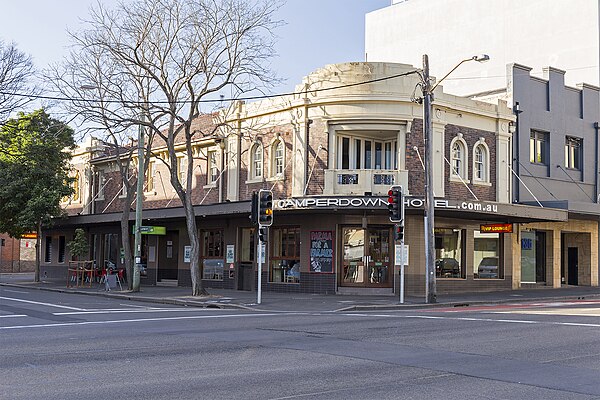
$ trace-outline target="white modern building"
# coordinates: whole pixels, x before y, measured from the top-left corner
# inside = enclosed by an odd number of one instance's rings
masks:
[[[431,74],[441,78],[461,60],[482,53],[490,55],[490,61],[484,64],[466,63],[444,81],[445,92],[466,95],[506,86],[506,64],[516,63],[532,67],[531,75],[542,77],[544,67],[550,66],[566,71],[566,85],[573,86],[578,83],[599,84],[600,46],[600,2],[596,0],[413,0],[392,0],[391,6],[366,14],[365,61],[401,62],[421,66],[423,53],[429,55]]]

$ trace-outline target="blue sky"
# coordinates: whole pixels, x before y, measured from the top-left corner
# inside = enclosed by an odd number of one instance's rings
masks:
[[[278,48],[279,57],[274,60],[273,67],[286,82],[276,88],[274,92],[283,92],[293,90],[295,84],[300,83],[302,77],[325,64],[350,61],[364,61],[364,20],[367,12],[382,8],[390,4],[390,0],[287,0],[287,4],[280,10],[279,17],[287,23],[276,32],[279,37]],[[0,38],[6,42],[16,42],[19,48],[33,56],[36,66],[43,69],[48,63],[61,61],[69,41],[66,29],[77,30],[83,18],[87,16],[89,6],[97,0],[3,0],[0,21]],[[107,5],[115,4],[117,0],[100,0]]]

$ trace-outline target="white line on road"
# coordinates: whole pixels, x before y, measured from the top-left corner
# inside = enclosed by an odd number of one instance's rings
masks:
[[[27,317],[27,315],[24,315],[15,314],[11,315],[0,315],[0,318],[6,318],[23,317]]]
[[[36,328],[46,328],[71,326],[92,325],[117,324],[122,323],[152,322],[157,321],[207,319],[244,317],[280,316],[283,314],[275,313],[271,313],[269,314],[237,314],[223,315],[201,316],[185,316],[177,317],[155,318],[134,319],[120,320],[96,321],[71,322],[69,323],[44,324],[32,325],[24,325],[16,326],[0,327],[0,330]],[[293,312],[288,315],[294,315],[305,314],[303,313],[297,313]]]
[[[182,308],[178,309],[170,308],[150,308],[146,309],[138,308],[133,309],[117,309],[95,310],[82,311],[62,312],[57,312],[52,314],[57,316],[64,315],[77,315],[100,314],[109,314],[132,313],[142,313],[165,312],[215,312],[220,310],[215,309],[197,308]]]
[[[420,319],[431,319],[450,320],[491,322],[510,323],[532,324],[551,325],[577,326],[584,327],[600,327],[600,324],[582,323],[574,323],[550,321],[513,320],[507,319],[478,318],[464,317],[455,317],[433,316],[411,315],[402,315],[380,314],[364,314],[350,313],[348,314],[342,314],[348,316],[371,317],[407,318]]]
[[[14,298],[4,297],[0,297],[0,299],[18,302],[41,305],[58,308],[74,310],[79,311],[85,311],[85,309],[60,305],[48,303],[39,302],[28,300]]]
[[[29,292],[24,291],[20,291],[5,289],[3,289],[3,292],[7,292],[23,294],[29,294]]]

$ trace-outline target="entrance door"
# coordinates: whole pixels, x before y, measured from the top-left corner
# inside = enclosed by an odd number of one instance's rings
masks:
[[[391,268],[390,245],[390,228],[379,227],[359,228],[348,227],[343,229],[342,238],[343,236],[343,247],[341,279],[340,285],[345,286],[376,287],[392,287],[392,280],[393,268]]]
[[[568,247],[568,285],[578,285],[578,247]]]
[[[157,265],[157,282],[172,281],[176,281],[178,278],[178,231],[168,231],[165,236],[159,236],[158,262]]]

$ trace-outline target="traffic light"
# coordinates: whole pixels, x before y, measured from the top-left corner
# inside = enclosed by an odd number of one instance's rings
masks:
[[[403,199],[403,195],[402,186],[392,186],[388,192],[388,203],[389,217],[391,222],[402,222],[404,215]]]
[[[251,213],[250,217],[252,225],[257,225],[258,223],[258,194],[255,190],[252,194],[251,203]]]
[[[404,238],[404,225],[400,224],[395,224],[394,227],[394,240],[397,241],[402,241]]]
[[[260,227],[265,226],[271,226],[273,222],[273,194],[271,190],[260,190],[258,194],[258,223]]]
[[[258,233],[259,241],[262,242],[266,242],[267,238],[267,228],[263,227],[259,227],[258,229]]]

